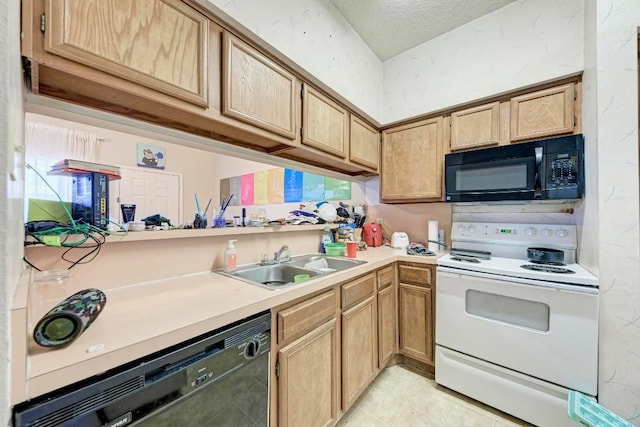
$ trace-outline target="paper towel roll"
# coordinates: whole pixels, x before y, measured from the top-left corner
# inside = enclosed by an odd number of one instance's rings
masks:
[[[438,221],[429,221],[428,224],[428,240],[437,242],[438,240],[438,232],[439,230],[438,225]],[[428,249],[434,252],[438,250],[438,243],[428,242]]]

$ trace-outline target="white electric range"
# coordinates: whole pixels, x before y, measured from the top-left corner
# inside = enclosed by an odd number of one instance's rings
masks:
[[[436,382],[532,423],[542,426],[571,426],[573,422],[567,416],[567,396],[570,388],[595,397],[597,393],[598,332],[598,279],[576,262],[577,241],[575,225],[482,223],[466,223],[454,222],[452,226],[452,248],[449,254],[437,259],[436,302]],[[526,251],[531,247],[541,247],[563,251],[566,265],[530,263]]]

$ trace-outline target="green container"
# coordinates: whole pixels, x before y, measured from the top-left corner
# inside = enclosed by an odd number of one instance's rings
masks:
[[[337,242],[339,243],[325,243],[325,252],[327,256],[345,256],[346,247],[346,243],[342,242]]]

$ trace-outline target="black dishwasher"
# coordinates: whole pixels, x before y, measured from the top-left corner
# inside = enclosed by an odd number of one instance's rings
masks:
[[[56,426],[78,426],[86,427],[101,426],[120,427],[129,425],[162,427],[167,426],[268,426],[269,383],[270,313],[264,312],[132,362],[124,366],[14,407],[13,426],[51,427]]]

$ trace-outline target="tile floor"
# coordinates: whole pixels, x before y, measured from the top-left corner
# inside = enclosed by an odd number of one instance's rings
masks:
[[[379,375],[337,425],[341,427],[419,427],[423,426],[436,427],[502,427],[531,426],[529,424],[439,385],[432,381],[397,364],[388,368]]]

